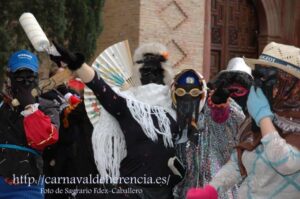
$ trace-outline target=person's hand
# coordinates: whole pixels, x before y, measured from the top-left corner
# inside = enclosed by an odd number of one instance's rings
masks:
[[[187,195],[187,199],[216,199],[218,198],[218,194],[216,190],[213,186],[207,185],[203,188],[192,188],[188,190]]]
[[[263,118],[268,117],[270,117],[272,120],[274,116],[270,108],[269,102],[268,101],[263,92],[261,88],[259,88],[259,87],[255,90],[254,86],[252,86],[248,97],[247,104],[248,111],[251,116],[255,121],[258,127],[259,125],[260,127],[260,122]]]
[[[60,67],[61,67],[61,62],[63,62],[67,65],[70,70],[74,71],[80,68],[83,63],[85,62],[85,58],[83,54],[79,53],[74,53],[63,47],[54,41],[53,42],[53,43],[60,55],[61,56],[58,56],[50,54],[50,59],[54,62]]]
[[[215,104],[221,104],[226,103],[230,95],[230,91],[228,89],[224,88],[221,86],[219,87],[218,87],[212,95],[211,97],[211,101]]]

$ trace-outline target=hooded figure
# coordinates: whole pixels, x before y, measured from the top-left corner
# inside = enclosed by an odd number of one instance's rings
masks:
[[[174,194],[177,199],[185,198],[188,189],[195,186],[202,186],[208,183],[218,171],[228,160],[235,144],[235,138],[238,131],[238,127],[244,119],[243,111],[240,108],[233,100],[229,98],[229,92],[223,103],[217,104],[213,103],[214,99],[220,98],[220,92],[213,92],[208,94],[206,84],[202,75],[192,69],[188,69],[182,71],[175,76],[171,91],[172,95],[173,104],[176,110],[177,116],[177,122],[179,126],[179,133],[176,137],[176,147],[177,155],[183,163],[186,168],[186,172],[184,178],[175,188]],[[236,188],[222,194],[220,198],[225,199],[236,198]]]
[[[256,131],[251,130],[252,122],[251,118],[247,118],[240,127],[239,143],[228,162],[204,189],[193,189],[189,191],[188,199],[202,199],[207,198],[216,199],[220,192],[228,189],[236,184],[240,183],[238,198],[247,198],[264,199],[268,198],[277,199],[287,198],[292,199],[298,199],[300,191],[300,123],[299,117],[300,99],[299,88],[300,90],[300,49],[292,46],[272,42],[266,46],[258,59],[245,59],[245,62],[255,70],[252,73],[255,78],[255,86],[251,87],[247,103],[249,113],[254,120],[256,125],[261,127]]]

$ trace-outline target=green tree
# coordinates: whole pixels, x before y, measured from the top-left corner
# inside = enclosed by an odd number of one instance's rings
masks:
[[[104,4],[104,0],[28,0],[24,1],[16,0],[12,0],[8,1],[2,0],[0,4],[0,40],[1,44],[0,53],[0,73],[3,74],[3,70],[7,63],[10,54],[15,51],[22,49],[34,50],[24,31],[18,21],[22,13],[27,12],[31,12],[36,18],[50,40],[56,40],[65,44],[71,49],[75,51],[79,51],[84,53],[87,59],[89,59],[96,48],[96,41],[102,30],[101,12]],[[0,76],[0,82],[4,76]]]

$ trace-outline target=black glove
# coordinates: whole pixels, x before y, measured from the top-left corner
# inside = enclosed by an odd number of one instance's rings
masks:
[[[224,88],[221,86],[218,88],[217,88],[211,97],[212,102],[215,104],[219,104],[226,103],[228,98],[229,98],[230,94],[230,91],[228,89]]]
[[[61,62],[62,62],[66,63],[69,69],[73,71],[74,71],[80,68],[83,63],[85,62],[85,58],[83,54],[79,53],[74,53],[64,48],[54,41],[53,42],[53,43],[57,50],[60,54],[62,56],[58,56],[50,54],[50,59],[55,62],[58,66],[59,67],[61,67]]]

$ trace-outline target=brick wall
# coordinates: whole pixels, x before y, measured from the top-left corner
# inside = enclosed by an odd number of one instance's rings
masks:
[[[103,31],[97,41],[97,49],[94,58],[90,59],[92,61],[106,48],[117,42],[122,41],[128,39],[132,52],[138,46],[139,38],[139,30],[138,32],[139,26],[140,4],[140,0],[106,0],[104,6],[102,17],[104,28],[103,26]]]
[[[170,61],[173,66],[179,69],[186,68],[193,68],[202,73],[203,61],[204,25],[204,13],[205,1],[193,0],[141,0],[139,37],[139,44],[146,42],[157,41],[163,43],[168,47],[170,54]]]
[[[170,54],[170,61],[173,66],[177,68],[194,68],[202,73],[203,60],[204,26],[204,21],[205,1],[201,0],[116,0],[107,0],[105,3],[103,16],[104,24],[104,30],[97,42],[98,48],[95,56],[107,47],[117,42],[128,38],[132,51],[139,45],[146,42],[160,42],[164,44],[168,47]]]

